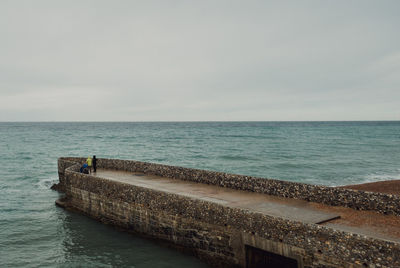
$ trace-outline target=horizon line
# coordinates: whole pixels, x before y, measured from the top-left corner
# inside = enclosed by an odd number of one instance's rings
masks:
[[[178,121],[170,120],[147,120],[149,121],[142,120],[132,121],[120,120],[110,121],[112,120],[102,121],[81,121],[77,120],[73,121],[67,120],[54,120],[32,121],[0,121],[0,123],[179,123],[200,122],[198,123],[205,122],[203,123],[210,122],[400,122],[400,119],[394,119],[392,120],[385,119],[381,120],[181,120],[183,121],[177,120]]]

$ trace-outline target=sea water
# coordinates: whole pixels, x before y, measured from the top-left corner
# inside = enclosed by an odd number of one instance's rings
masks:
[[[92,156],[110,158],[129,159],[173,165],[300,182],[333,186],[394,179],[400,179],[400,121],[384,122],[153,122],[131,123],[127,122],[103,123],[0,123],[0,267],[206,267],[206,265],[192,257],[161,246],[154,242],[119,231],[84,216],[66,211],[55,206],[54,202],[60,195],[48,188],[57,181],[57,158],[61,156]]]

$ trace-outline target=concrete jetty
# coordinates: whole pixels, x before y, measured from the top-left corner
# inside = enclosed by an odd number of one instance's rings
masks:
[[[58,165],[60,183],[59,188],[65,192],[65,198],[57,201],[58,205],[81,212],[106,223],[121,227],[128,231],[165,242],[179,249],[193,254],[214,267],[400,267],[400,221],[399,196],[267,179],[126,160],[108,159],[98,159],[98,172],[87,175],[79,173],[79,169],[85,158],[59,158]]]
[[[309,223],[323,223],[340,217],[338,214],[330,213],[314,207],[306,201],[279,197],[248,192],[204,184],[196,183],[137,173],[122,171],[99,169],[93,176],[99,177],[136,186],[154,190],[183,196],[215,203],[232,208],[239,208],[272,216]]]

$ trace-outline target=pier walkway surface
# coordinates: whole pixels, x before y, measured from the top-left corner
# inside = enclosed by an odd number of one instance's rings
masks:
[[[213,185],[209,185],[186,181],[136,173],[112,170],[98,169],[96,173],[91,174],[105,179],[170,193],[192,198],[216,203],[224,206],[243,209],[272,216],[305,223],[320,224],[335,229],[363,235],[375,238],[391,241],[400,242],[400,217],[392,215],[385,215],[371,211],[360,211],[349,208],[328,206],[323,204],[288,198],[284,198],[280,197],[225,188]]]

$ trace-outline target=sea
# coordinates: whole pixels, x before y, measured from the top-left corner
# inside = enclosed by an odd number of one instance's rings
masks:
[[[55,206],[54,202],[61,195],[49,187],[58,181],[57,158],[64,156],[73,156],[128,159],[202,169],[306,183],[333,186],[363,183],[386,180],[400,179],[400,121],[357,122],[35,122],[0,122],[0,267],[208,267],[193,257],[160,245],[156,242],[132,235],[103,224],[85,216],[70,212]]]

